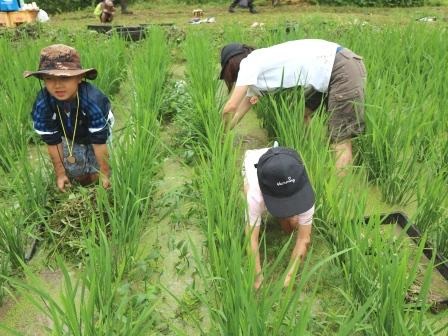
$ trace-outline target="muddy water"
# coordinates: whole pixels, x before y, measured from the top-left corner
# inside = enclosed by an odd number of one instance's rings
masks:
[[[169,155],[163,162],[155,197],[159,209],[155,209],[156,216],[151,218],[151,222],[143,236],[140,246],[140,253],[147,254],[148,249],[153,248],[158,249],[160,256],[158,267],[160,271],[157,276],[153,277],[152,281],[159,284],[167,290],[162,290],[160,300],[156,310],[162,320],[162,325],[157,328],[165,334],[176,334],[176,329],[182,330],[190,335],[196,335],[201,333],[194,325],[193,319],[199,320],[203,329],[207,330],[210,323],[206,308],[191,294],[195,291],[203,293],[204,287],[196,271],[195,261],[192,252],[193,246],[201,256],[205,242],[198,220],[189,215],[189,211],[199,206],[189,198],[189,189],[185,186],[194,178],[192,168],[185,165],[179,160],[178,156]],[[175,131],[170,125],[162,135],[162,140],[166,144],[170,144]]]
[[[41,312],[25,298],[16,293],[17,295],[15,299],[9,298],[6,301],[3,306],[0,307],[0,324],[17,331],[26,336],[42,336],[49,334],[45,331],[45,327],[51,327],[51,321],[46,315]],[[59,270],[53,271],[47,269],[43,269],[36,274],[41,284],[41,288],[51,295],[52,298],[58,301],[59,293],[62,287],[63,276]],[[32,265],[37,265],[39,261],[37,260],[32,263]],[[4,335],[3,334],[0,327],[0,335]]]
[[[432,301],[443,301],[448,300],[448,280],[446,279],[435,269],[433,273],[432,273],[429,299]],[[422,282],[430,261],[423,255],[419,262],[419,267],[417,279],[415,285],[415,290],[419,290],[420,286],[419,286]],[[389,228],[384,228],[383,232],[387,232],[391,235],[399,236],[404,233],[402,228],[398,225],[394,225]],[[418,247],[410,237],[408,240],[410,248],[415,251]],[[410,263],[415,262],[411,257]]]

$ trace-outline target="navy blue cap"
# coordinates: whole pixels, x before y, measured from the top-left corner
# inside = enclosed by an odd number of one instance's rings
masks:
[[[245,52],[245,49],[243,44],[235,43],[231,43],[222,48],[221,53],[221,68],[220,79],[223,79],[223,73],[226,65],[230,59],[234,56],[241,54]]]
[[[314,193],[305,168],[299,155],[295,150],[284,147],[275,147],[269,149],[266,153],[261,156],[257,164],[257,172],[259,185],[267,209],[273,216],[281,218],[289,217],[300,214],[307,211],[314,205],[315,199]]]

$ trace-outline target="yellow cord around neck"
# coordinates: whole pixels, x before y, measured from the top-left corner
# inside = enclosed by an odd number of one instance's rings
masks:
[[[56,105],[60,120],[64,136],[67,142],[67,146],[69,154],[69,157],[74,159],[73,152],[75,138],[77,127],[77,123],[79,111],[80,102],[79,101],[79,97],[78,93],[76,94],[77,100],[77,108],[76,112],[74,130],[73,132],[72,143],[70,147],[69,139],[67,138],[67,134],[63,123],[61,113],[57,103],[56,104]],[[70,118],[70,116],[67,117]],[[75,162],[70,162],[73,163]]]

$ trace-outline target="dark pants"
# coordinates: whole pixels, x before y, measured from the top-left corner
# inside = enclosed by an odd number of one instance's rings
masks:
[[[234,8],[239,5],[239,4],[241,0],[234,0],[230,6],[230,8]],[[247,0],[247,6],[249,9],[253,9],[254,8],[253,1],[254,0]]]
[[[127,3],[127,0],[120,0],[121,11],[127,11],[127,5],[128,7]]]

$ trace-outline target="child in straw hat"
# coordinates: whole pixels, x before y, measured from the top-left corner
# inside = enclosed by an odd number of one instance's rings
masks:
[[[25,71],[24,78],[34,76],[45,83],[38,94],[32,109],[32,117],[35,130],[47,145],[49,155],[53,164],[58,189],[64,192],[73,181],[86,185],[96,182],[100,178],[104,188],[110,187],[107,141],[111,134],[111,129],[114,120],[109,99],[95,86],[85,81],[85,79],[95,79],[97,75],[97,70],[93,68],[84,69],[81,65],[79,53],[73,48],[59,43],[45,48],[41,50],[39,67],[39,71]]]

